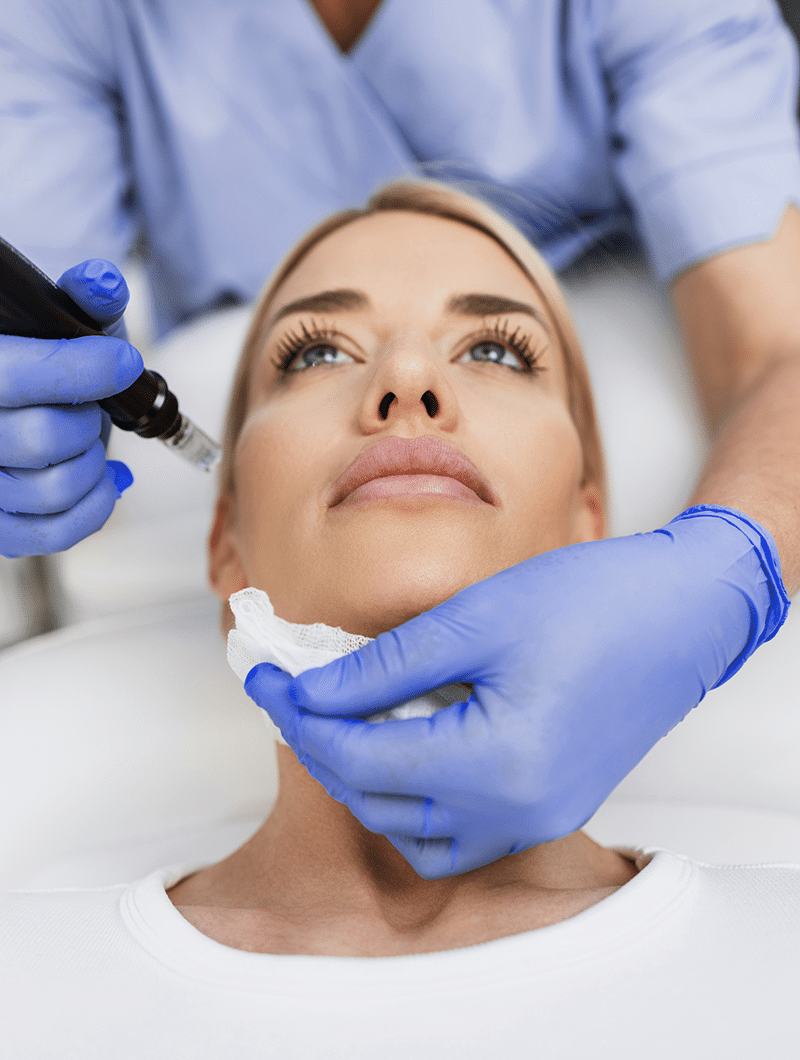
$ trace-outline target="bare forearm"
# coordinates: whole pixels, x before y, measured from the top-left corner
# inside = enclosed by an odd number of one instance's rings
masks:
[[[675,306],[695,368],[699,395],[715,440],[708,463],[693,496],[692,503],[716,503],[741,510],[762,524],[774,537],[781,560],[784,583],[790,596],[800,589],[800,310],[800,209],[788,207],[774,236],[769,240],[723,253],[688,270],[672,284]]]
[[[800,355],[776,361],[768,366],[731,408],[719,428],[708,462],[691,500],[691,504],[712,503],[739,509],[760,522],[774,537],[781,560],[784,584],[790,596],[800,589]]]

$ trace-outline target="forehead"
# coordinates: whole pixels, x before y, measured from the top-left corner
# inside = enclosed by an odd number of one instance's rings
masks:
[[[418,311],[440,312],[447,298],[455,291],[494,291],[547,309],[536,287],[508,253],[491,237],[467,225],[454,220],[404,211],[387,211],[356,220],[333,232],[312,248],[277,290],[272,300],[271,314],[293,300],[332,286],[357,288],[368,292],[377,306],[386,309],[413,304]]]

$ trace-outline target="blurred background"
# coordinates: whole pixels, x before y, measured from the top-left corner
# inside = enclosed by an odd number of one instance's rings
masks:
[[[796,0],[778,0],[784,19],[793,31],[796,37],[800,40],[800,3]]]

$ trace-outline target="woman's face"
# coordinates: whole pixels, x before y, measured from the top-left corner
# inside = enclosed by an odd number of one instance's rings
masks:
[[[582,487],[582,454],[578,434],[569,414],[564,364],[550,316],[530,280],[499,245],[481,232],[451,220],[394,210],[360,219],[334,232],[314,247],[278,289],[267,314],[273,324],[252,369],[249,403],[234,457],[235,498],[221,501],[211,541],[211,582],[222,598],[248,585],[267,590],[278,615],[292,622],[323,622],[372,637],[445,600],[464,587],[536,554],[602,534],[596,489]]]

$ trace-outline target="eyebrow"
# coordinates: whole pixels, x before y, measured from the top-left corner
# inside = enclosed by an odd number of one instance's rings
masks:
[[[552,340],[552,332],[542,312],[529,304],[495,295],[480,293],[468,293],[451,296],[444,309],[448,315],[471,316],[488,316],[515,313],[523,313],[535,318]],[[267,330],[271,331],[277,322],[288,315],[304,312],[330,312],[334,311],[357,312],[371,308],[371,302],[364,292],[352,289],[335,289],[321,292],[289,303],[277,311],[271,320]]]

